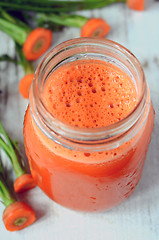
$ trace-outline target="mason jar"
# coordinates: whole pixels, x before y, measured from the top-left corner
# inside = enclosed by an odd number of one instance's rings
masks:
[[[91,38],[80,38],[67,41],[58,45],[50,51],[37,68],[30,92],[30,98],[24,121],[24,138],[26,154],[29,162],[31,173],[37,184],[52,200],[63,206],[73,209],[83,211],[100,211],[110,209],[128,198],[133,192],[140,179],[142,172],[154,124],[154,112],[150,97],[149,89],[146,82],[143,70],[139,62],[133,54],[125,48],[117,43],[106,39],[99,40]],[[137,92],[137,101],[133,110],[124,118],[108,126],[96,127],[82,127],[74,126],[63,121],[51,114],[44,103],[43,93],[46,85],[51,75],[67,65],[73,63],[75,67],[79,61],[86,61],[91,63],[93,61],[101,61],[119,68],[130,77],[134,84]]]

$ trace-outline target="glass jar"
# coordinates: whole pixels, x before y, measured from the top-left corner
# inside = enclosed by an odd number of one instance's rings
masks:
[[[154,124],[154,111],[151,103],[149,91],[141,65],[132,53],[117,43],[107,40],[100,40],[88,38],[80,38],[67,41],[55,47],[43,60],[38,67],[35,76],[30,93],[30,100],[28,108],[26,112],[24,124],[24,134],[25,148],[29,163],[32,175],[39,186],[48,196],[56,202],[66,207],[77,210],[88,211],[99,211],[109,209],[120,203],[131,195],[140,179]],[[42,95],[45,85],[51,73],[68,63],[84,59],[91,61],[93,59],[100,60],[111,63],[124,71],[134,82],[137,90],[138,98],[137,104],[131,113],[123,119],[109,126],[97,128],[81,128],[67,124],[52,116],[43,104]]]

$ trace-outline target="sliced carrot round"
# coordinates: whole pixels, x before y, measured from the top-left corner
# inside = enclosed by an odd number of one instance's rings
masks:
[[[32,73],[30,74],[28,74],[23,77],[20,81],[19,86],[19,91],[22,96],[27,99],[29,98],[29,95],[30,87],[34,77],[34,74]]]
[[[33,178],[30,174],[24,174],[22,175],[15,180],[14,185],[14,191],[17,193],[23,192],[30,189],[34,188],[36,185],[36,184]]]
[[[36,218],[35,214],[32,208],[23,202],[14,202],[5,209],[3,213],[3,221],[5,226],[8,231],[17,231],[22,229],[32,224],[36,219]]]
[[[94,37],[101,38],[105,37],[106,33],[107,35],[110,30],[110,27],[103,19],[99,18],[91,18],[93,19],[89,19],[84,25],[81,30],[81,37]]]
[[[23,46],[23,52],[25,56],[28,60],[35,60],[39,58],[42,54],[44,54],[51,45],[52,41],[52,35],[53,37],[52,31],[49,30],[44,28],[36,28],[29,34]]]
[[[134,10],[143,11],[144,9],[145,0],[127,0],[127,6],[132,9]]]

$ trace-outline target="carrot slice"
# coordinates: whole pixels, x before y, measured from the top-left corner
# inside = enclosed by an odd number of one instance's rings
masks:
[[[14,191],[17,193],[23,192],[30,189],[34,188],[36,185],[36,184],[33,178],[30,174],[24,174],[22,175],[15,180],[14,185]]]
[[[84,25],[81,30],[81,37],[94,37],[101,38],[105,37],[106,33],[107,35],[110,30],[110,27],[103,19],[99,18],[91,18],[93,19],[89,19]]]
[[[34,77],[34,75],[35,74],[31,73],[26,75],[20,80],[19,87],[19,91],[22,96],[27,99],[29,98],[29,95],[30,87]]]
[[[34,212],[32,208],[23,202],[17,202],[17,201],[13,203],[6,208],[3,213],[3,221],[5,226],[8,231],[17,231],[22,229],[32,224],[36,219],[35,213]]]
[[[132,9],[140,11],[143,11],[144,9],[145,0],[127,0],[127,6]]]
[[[36,28],[29,34],[23,46],[23,50],[25,57],[29,60],[35,60],[39,58],[42,54],[44,54],[51,45],[52,41],[52,31],[49,30],[44,28]]]

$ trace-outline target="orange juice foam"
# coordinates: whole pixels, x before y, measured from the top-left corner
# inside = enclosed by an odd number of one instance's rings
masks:
[[[107,126],[116,122],[124,118],[133,110],[136,105],[137,99],[137,93],[135,85],[128,75],[112,64],[97,60],[87,61],[80,60],[73,63],[63,66],[54,72],[52,74],[49,78],[44,89],[43,96],[43,100],[46,107],[53,116],[64,122],[73,126],[92,128]]]

